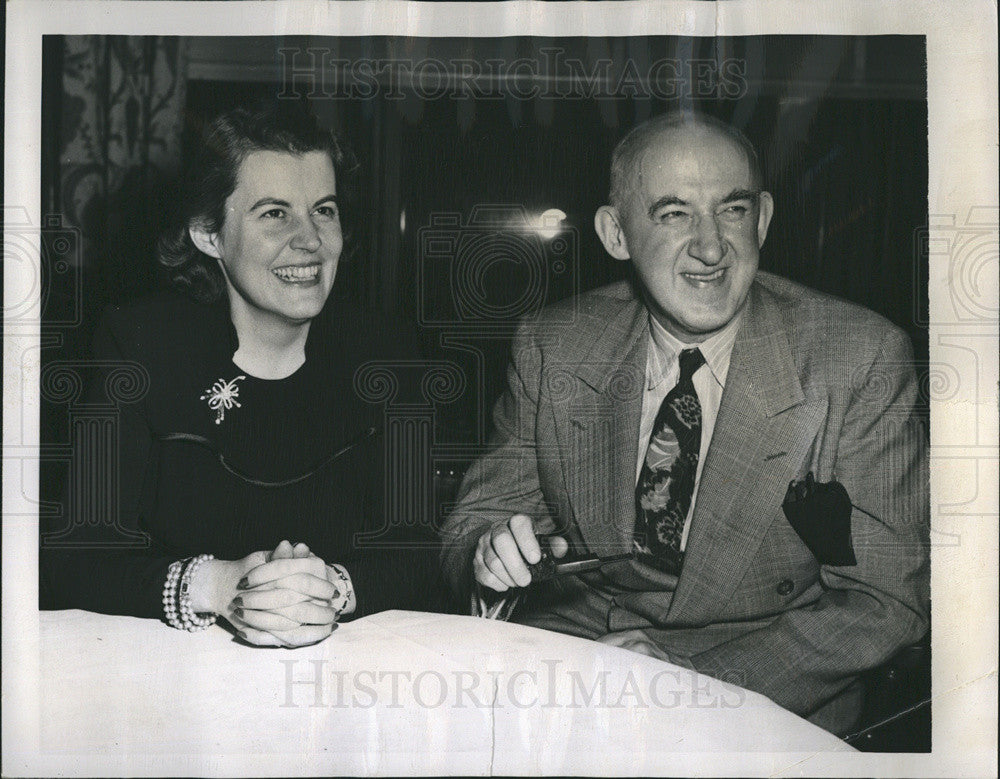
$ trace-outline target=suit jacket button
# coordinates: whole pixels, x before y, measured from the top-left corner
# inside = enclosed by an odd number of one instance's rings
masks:
[[[788,579],[782,579],[777,586],[777,593],[782,596],[786,596],[792,593],[794,589],[794,584],[792,580]]]

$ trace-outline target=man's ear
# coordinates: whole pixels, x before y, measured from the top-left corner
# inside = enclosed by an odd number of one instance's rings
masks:
[[[595,229],[607,252],[616,259],[624,261],[630,259],[627,243],[619,212],[613,205],[600,206],[595,215]]]
[[[193,243],[200,251],[209,256],[217,259],[221,259],[221,254],[219,238],[217,233],[208,232],[202,224],[198,223],[190,223],[188,230],[189,234]]]
[[[774,211],[774,205],[772,195],[765,191],[760,193],[758,204],[759,213],[758,218],[758,245],[760,249],[763,246]]]

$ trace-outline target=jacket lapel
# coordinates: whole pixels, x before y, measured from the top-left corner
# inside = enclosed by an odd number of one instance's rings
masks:
[[[636,451],[645,376],[648,324],[646,310],[638,300],[631,298],[612,301],[606,310],[589,312],[606,324],[596,339],[583,343],[576,353],[584,353],[583,358],[563,368],[555,367],[549,376],[565,370],[571,377],[571,386],[567,387],[567,402],[560,402],[554,397],[552,406],[560,452],[559,456],[571,511],[590,551],[602,556],[629,551],[634,520],[633,490],[636,462]],[[577,332],[582,336],[591,328],[582,327]]]
[[[778,299],[757,283],[752,287],[744,322],[735,342],[720,411],[702,474],[683,567],[667,617],[672,624],[701,623],[710,620],[713,610],[726,604],[745,575],[769,527],[779,513],[790,474],[803,461],[827,413],[826,399],[807,399],[803,393]]]

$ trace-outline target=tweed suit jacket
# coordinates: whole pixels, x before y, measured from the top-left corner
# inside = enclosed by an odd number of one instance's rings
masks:
[[[832,730],[843,731],[853,723],[860,701],[838,706],[857,676],[923,635],[928,625],[929,593],[926,432],[913,407],[918,395],[909,341],[903,332],[872,312],[761,271],[752,285],[732,356],[717,422],[704,466],[680,577],[664,574],[633,560],[605,566],[601,571],[532,586],[517,619],[530,624],[592,638],[620,630],[640,629],[677,663],[763,693],[781,705]],[[507,388],[496,405],[491,449],[469,469],[444,532],[443,565],[453,588],[468,593],[475,542],[493,524],[521,511],[534,517],[538,532],[561,532],[571,541],[571,553],[617,554],[630,551],[635,521],[634,490],[641,408],[649,334],[647,311],[626,281],[566,301],[520,331],[514,341]],[[858,564],[851,566],[822,565],[785,518],[781,506],[788,484],[811,470],[818,481],[840,480],[854,503],[850,533]]]

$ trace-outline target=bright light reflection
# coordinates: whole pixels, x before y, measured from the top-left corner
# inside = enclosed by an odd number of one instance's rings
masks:
[[[537,234],[545,240],[550,240],[560,233],[562,229],[562,224],[566,218],[566,214],[561,210],[556,208],[552,208],[545,211],[537,218],[535,228]]]

